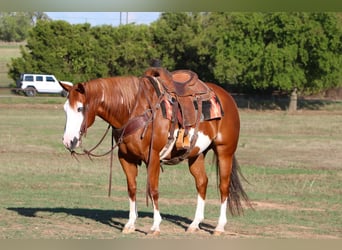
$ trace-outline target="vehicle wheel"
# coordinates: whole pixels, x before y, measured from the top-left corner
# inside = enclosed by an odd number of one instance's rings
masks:
[[[36,89],[32,87],[29,87],[24,90],[26,96],[30,97],[34,97],[36,94],[37,93]]]
[[[63,97],[67,97],[68,96],[68,92],[64,90],[61,92],[61,96]]]

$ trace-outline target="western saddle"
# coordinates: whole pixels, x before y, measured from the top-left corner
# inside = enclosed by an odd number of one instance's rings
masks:
[[[165,97],[172,106],[172,114],[170,118],[172,122],[169,139],[169,145],[174,139],[174,131],[178,123],[179,130],[176,142],[176,148],[179,150],[185,150],[185,153],[176,161],[178,162],[184,160],[194,146],[197,139],[198,128],[200,122],[203,118],[202,111],[202,102],[209,100],[216,94],[203,82],[198,78],[197,74],[189,70],[179,70],[171,72],[167,71],[165,68],[159,67],[152,67],[145,72],[145,76],[149,78],[155,89],[159,97]],[[192,126],[195,130],[190,142],[189,138],[189,130]],[[175,164],[174,160],[171,164]]]

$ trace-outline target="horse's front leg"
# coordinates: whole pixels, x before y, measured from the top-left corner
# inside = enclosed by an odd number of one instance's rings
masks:
[[[125,225],[122,232],[126,234],[131,233],[135,231],[135,223],[138,216],[137,212],[136,199],[136,186],[137,188],[136,181],[137,174],[138,172],[137,165],[126,161],[123,157],[119,157],[119,159],[126,176],[128,193],[129,199],[129,219],[127,223]]]
[[[159,203],[158,205],[159,193],[158,189],[159,183],[160,165],[159,154],[155,152],[154,157],[150,157],[150,161],[148,165],[147,172],[147,191],[149,196],[152,201],[153,207],[153,224],[151,228],[149,233],[155,235],[159,235],[160,233],[160,224],[162,220],[159,210]]]

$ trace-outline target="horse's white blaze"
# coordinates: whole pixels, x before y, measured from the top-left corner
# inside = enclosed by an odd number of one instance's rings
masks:
[[[84,117],[83,112],[79,109],[83,108],[83,104],[79,102],[77,102],[76,107],[71,107],[69,101],[67,100],[64,105],[64,109],[66,114],[66,122],[64,134],[63,139],[63,143],[67,148],[71,148],[72,141],[76,138],[78,141],[76,145],[74,146],[78,147],[79,145],[80,131],[82,123],[84,119]]]
[[[197,205],[196,210],[195,217],[193,221],[190,225],[189,228],[192,229],[199,229],[199,224],[203,221],[204,217],[205,202],[199,194],[197,200]]]

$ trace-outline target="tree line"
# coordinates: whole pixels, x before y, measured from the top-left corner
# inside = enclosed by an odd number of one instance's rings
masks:
[[[0,12],[0,40],[7,42],[21,42],[27,39],[29,32],[38,20],[51,20],[44,12]]]
[[[28,35],[26,45],[21,47],[21,57],[12,59],[9,65],[9,74],[12,79],[16,79],[23,72],[46,73],[54,74],[60,79],[68,80],[76,83],[94,78],[119,75],[142,75],[153,59],[159,59],[168,70],[190,69],[196,72],[202,80],[214,82],[241,92],[270,92],[275,90],[290,93],[295,89],[302,93],[312,93],[342,85],[342,21],[340,13],[307,13],[303,12],[249,13],[214,12],[206,13],[162,13],[159,19],[149,25],[130,24],[117,26],[105,25],[92,27],[89,23],[72,25],[64,21],[53,21],[46,19],[38,19]]]

